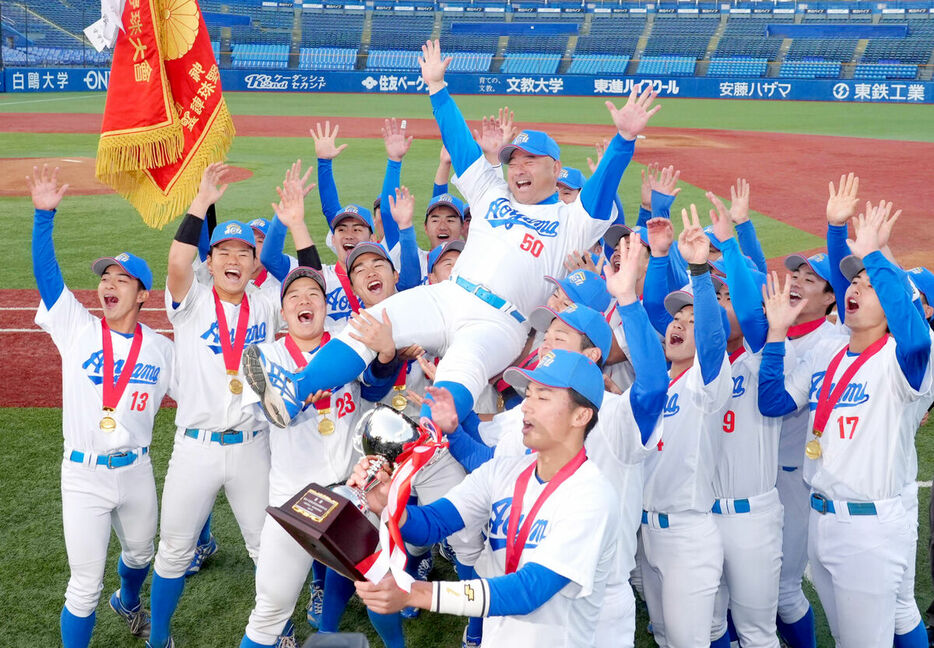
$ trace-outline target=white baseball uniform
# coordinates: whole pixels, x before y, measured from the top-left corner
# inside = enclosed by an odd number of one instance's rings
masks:
[[[716,501],[713,511],[723,544],[724,560],[723,573],[715,609],[711,638],[718,639],[727,629],[727,608],[731,611],[737,633],[744,647],[777,647],[776,620],[781,553],[783,511],[775,485],[778,466],[777,457],[782,418],[762,416],[758,406],[758,380],[761,353],[753,353],[742,346],[730,356],[732,375],[732,398],[721,422],[720,447],[713,484]],[[786,366],[792,366],[792,361],[786,358]]]
[[[273,430],[270,435],[269,506],[280,506],[311,482],[326,486],[345,481],[361,456],[354,448],[353,431],[362,410],[358,382],[352,382],[332,391],[330,413],[320,414],[314,406],[307,407],[288,428]],[[274,644],[292,614],[314,559],[268,514],[263,525],[256,574],[256,599],[246,630],[248,638],[260,644]],[[274,342],[260,344],[262,351],[278,364],[294,371],[298,365],[287,350],[284,338]],[[318,428],[322,415],[334,422],[333,432],[324,435]],[[244,392],[244,404],[258,403],[258,397],[249,389]],[[314,355],[313,351],[302,354],[307,361]],[[263,416],[258,406],[254,404],[256,417]]]
[[[325,296],[327,307],[327,316],[325,324],[325,329],[332,334],[337,334],[345,328],[352,314],[351,302],[341,282],[335,265],[323,264],[321,271],[325,279],[325,285],[329,288]],[[350,286],[348,277],[346,285]]]
[[[914,437],[921,419],[934,397],[931,354],[919,390],[910,386],[896,359],[896,342],[890,336],[883,347],[858,369],[835,406],[820,439],[821,457],[804,461],[804,476],[812,491],[808,549],[813,578],[835,640],[845,646],[881,646],[892,642],[897,595],[908,566],[908,555],[916,551],[902,498],[902,490],[914,468]],[[837,338],[821,342],[785,380],[785,388],[799,408],[810,409],[809,427],[813,427],[813,416],[826,372],[832,358],[848,343]],[[855,360],[856,354],[844,354],[833,376],[837,381]],[[817,508],[829,507],[827,512],[818,512]]]
[[[488,617],[484,619],[483,646],[508,646],[515,648],[548,646],[592,648],[607,582],[616,561],[617,539],[620,532],[617,503],[612,500],[614,495],[594,462],[587,461],[556,489],[540,508],[520,558],[518,569],[527,563],[534,562],[571,580],[566,586],[539,608],[524,616]],[[489,525],[485,550],[494,572],[487,576],[505,575],[506,532],[515,484],[521,472],[536,460],[533,456],[494,458],[477,469],[445,497],[455,506],[467,528]],[[527,514],[546,485],[533,476],[530,480],[522,504],[523,513]]]
[[[194,280],[184,299],[174,308],[170,291],[165,290],[166,309],[175,334],[178,389],[177,431],[163,491],[159,546],[155,566],[159,576],[176,579],[184,574],[195,551],[198,535],[210,512],[217,492],[223,487],[244,538],[249,555],[256,560],[268,497],[269,445],[266,420],[244,405],[244,396],[230,391],[220,343],[218,322],[211,288]],[[272,339],[281,316],[278,295],[273,299],[269,291],[259,290],[247,296],[249,307],[245,347]],[[232,345],[241,306],[222,301]]]
[[[637,535],[641,523],[643,474],[643,461],[657,446],[662,437],[661,419],[646,444],[642,443],[640,431],[633,413],[629,391],[621,395],[605,392],[597,423],[584,440],[588,458],[599,468],[610,488],[619,513],[620,529],[616,539],[616,560],[608,579],[606,592],[593,646],[632,646],[634,641],[635,619],[635,603],[628,579],[635,565]],[[492,419],[502,432],[495,446],[494,457],[508,457],[523,456],[532,452],[523,444],[521,407],[516,407]]]
[[[66,287],[49,310],[41,301],[35,320],[52,338],[62,357],[62,428],[64,440],[64,456],[61,468],[62,511],[66,549],[71,573],[65,596],[68,610],[77,617],[86,617],[95,610],[99,599],[112,527],[121,545],[123,562],[130,568],[146,567],[152,558],[157,515],[156,492],[149,452],[154,419],[165,394],[174,394],[173,369],[174,349],[170,340],[141,323],[142,341],[135,367],[124,367],[133,338],[111,331],[115,379],[126,370],[133,371],[114,413],[108,413],[116,422],[116,430],[101,431],[103,370],[102,325]],[[123,453],[136,455],[128,465],[111,468],[98,462],[112,456],[115,460]]]
[[[644,591],[656,642],[661,647],[709,646],[711,621],[722,572],[723,552],[720,534],[711,512],[715,498],[713,480],[721,443],[723,417],[729,406],[732,385],[728,358],[724,353],[719,374],[706,386],[698,361],[670,383],[664,415],[664,438],[645,460],[642,537],[646,560],[642,571]]]

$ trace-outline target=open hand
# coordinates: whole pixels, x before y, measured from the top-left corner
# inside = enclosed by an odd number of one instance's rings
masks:
[[[438,40],[429,40],[421,47],[422,55],[418,60],[423,81],[428,85],[429,94],[434,94],[445,86],[444,76],[447,69],[453,59],[450,56],[442,58],[440,44]]]
[[[852,253],[861,258],[875,251],[882,249],[887,243],[895,223],[901,214],[901,209],[891,214],[892,206],[891,202],[882,201],[874,207],[867,201],[865,212],[860,214],[854,221],[856,233],[855,239],[846,239]]]
[[[608,139],[604,138],[594,144],[595,152],[595,158],[588,157],[587,160],[588,167],[590,168],[591,174],[595,172],[602,158],[609,143]]]
[[[734,186],[731,186],[731,202],[729,214],[730,218],[735,225],[745,222],[749,220],[749,184],[747,180],[743,178],[739,178]]]
[[[457,429],[459,422],[455,403],[452,395],[448,389],[429,386],[426,390],[429,396],[425,401],[431,412],[431,418],[440,431],[446,434],[452,433]]]
[[[680,192],[680,188],[677,188],[677,184],[680,178],[680,170],[676,170],[672,165],[662,168],[658,174],[650,177],[650,189],[659,193],[671,196],[675,196]],[[652,209],[650,204],[649,209]]]
[[[649,246],[653,257],[663,257],[667,256],[674,241],[674,233],[672,224],[669,219],[661,217],[651,218],[646,223],[647,237]]]
[[[50,171],[45,163],[40,171],[37,167],[33,167],[33,176],[26,176],[26,180],[32,196],[34,207],[40,210],[53,211],[57,208],[69,186],[65,184],[58,186],[58,178],[59,168],[57,167]]]
[[[413,136],[406,136],[406,130],[403,126],[404,120],[400,123],[394,118],[390,119],[385,119],[382,131],[387,157],[391,160],[398,162],[402,160],[408,151],[414,138]]]
[[[793,306],[790,299],[791,275],[786,273],[784,285],[780,284],[778,273],[773,271],[767,277],[766,285],[762,289],[765,311],[769,324],[769,341],[779,341],[785,339],[788,330],[794,323],[806,305],[808,300],[803,298]]]
[[[217,162],[207,166],[204,171],[201,180],[198,193],[195,200],[201,204],[205,209],[220,200],[227,189],[229,185],[223,181],[229,169],[228,165],[221,162]]]
[[[634,140],[646,126],[650,118],[661,109],[660,104],[652,107],[652,103],[658,94],[651,84],[647,84],[646,89],[638,94],[641,84],[633,85],[632,91],[625,105],[618,110],[611,101],[604,102],[620,135],[627,140]]]
[[[708,211],[713,225],[713,231],[715,236],[719,241],[723,242],[733,237],[733,228],[730,216],[723,202],[714,194],[708,191],[705,194],[715,208]]]
[[[399,229],[403,230],[413,226],[415,198],[404,185],[395,189],[395,198],[391,193],[388,197],[391,216],[396,223]]]
[[[852,173],[841,176],[839,184],[835,189],[833,182],[829,182],[829,197],[826,207],[826,216],[829,224],[838,226],[846,224],[858,212],[859,198],[858,200],[859,177]]]
[[[319,122],[315,127],[309,130],[315,144],[316,157],[320,159],[335,159],[347,146],[347,144],[336,146],[336,140],[340,126],[336,123],[331,130],[330,122],[326,121],[323,128]]]
[[[631,304],[637,300],[636,285],[642,270],[643,253],[644,248],[638,234],[632,233],[629,237],[627,250],[621,254],[619,270],[614,270],[613,264],[608,264],[605,268],[607,291],[617,299],[620,305]]]
[[[384,364],[392,361],[396,353],[396,349],[392,334],[392,324],[385,310],[382,314],[382,321],[378,320],[365,310],[352,314],[349,325],[353,327],[354,331],[349,332],[350,337],[362,343],[378,354],[378,360]]]

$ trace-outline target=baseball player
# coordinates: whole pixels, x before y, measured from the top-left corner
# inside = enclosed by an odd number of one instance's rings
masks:
[[[765,277],[747,266],[733,231],[728,211],[719,198],[707,192],[717,211],[711,211],[714,233],[720,244],[726,271],[726,282],[713,276],[718,300],[730,319],[727,343],[732,379],[732,399],[722,420],[720,448],[713,485],[716,500],[712,509],[723,543],[724,561],[722,581],[717,600],[711,637],[716,641],[726,634],[728,608],[741,645],[778,648],[776,624],[781,556],[783,510],[776,488],[778,447],[782,418],[762,416],[758,406],[758,384],[761,355],[768,327],[760,310],[750,320],[739,321],[731,300],[731,295],[753,295],[761,290]],[[786,366],[792,366],[794,359],[786,359]]]
[[[409,605],[444,613],[484,617],[484,646],[591,646],[608,576],[614,564],[619,523],[617,506],[597,466],[587,459],[583,440],[595,423],[603,394],[602,374],[594,363],[582,355],[555,350],[542,359],[534,371],[510,370],[506,377],[518,390],[527,392],[523,433],[526,445],[535,451],[533,455],[495,458],[480,467],[443,498],[426,507],[407,506],[401,524],[403,540],[428,545],[462,528],[489,525],[486,546],[495,574],[487,578],[456,582],[414,583],[409,593],[399,589],[390,574],[378,584],[356,583],[357,591],[369,608],[384,613]],[[453,398],[432,387],[434,418],[445,432],[453,432],[458,422]],[[378,511],[386,504],[387,487],[374,490],[371,505]],[[363,480],[364,466],[359,463],[351,483]],[[521,509],[511,504],[519,500]]]
[[[716,499],[713,488],[714,476],[721,441],[723,420],[729,405],[732,385],[724,328],[707,261],[709,243],[700,225],[695,206],[691,205],[691,220],[682,209],[684,228],[679,238],[679,250],[689,264],[691,286],[670,293],[663,299],[670,318],[665,337],[665,354],[670,363],[668,397],[665,409],[665,437],[646,460],[641,534],[646,558],[642,570],[643,586],[656,643],[660,646],[706,646],[710,644],[710,626],[723,565],[723,550],[719,531],[711,512]],[[661,287],[646,280],[644,298],[647,305]]]
[[[101,277],[97,291],[104,318],[94,317],[65,286],[54,250],[52,235],[54,215],[69,185],[58,185],[58,167],[50,172],[46,165],[27,179],[35,208],[32,244],[33,268],[41,299],[35,322],[51,336],[62,357],[63,420],[64,454],[61,466],[63,526],[70,574],[60,621],[62,642],[66,648],[82,648],[89,645],[102,584],[112,527],[122,547],[117,566],[121,586],[110,598],[110,607],[128,623],[130,632],[137,637],[149,636],[150,619],[139,598],[152,559],[157,510],[155,485],[149,453],[154,418],[166,393],[173,393],[173,348],[170,341],[139,321],[139,311],[152,286],[152,273],[144,260],[128,252],[95,260],[91,269]]]
[[[354,449],[352,432],[361,410],[360,386],[354,381],[336,389],[316,394],[291,428],[270,436],[269,506],[280,506],[311,480],[325,484],[331,484],[345,481],[359,457]],[[268,515],[263,526],[256,572],[256,601],[240,646],[246,648],[277,645],[279,638],[293,634],[289,620],[312,563],[312,557]],[[324,328],[326,316],[326,285],[323,275],[315,269],[299,266],[282,281],[282,315],[288,326],[288,335],[274,342],[264,343],[263,348],[285,366],[302,366],[330,339]],[[249,392],[243,397],[247,403],[257,401],[256,396]]]
[[[635,138],[659,107],[650,108],[655,95],[649,88],[639,97],[634,90],[622,110],[607,104],[619,132],[576,203],[568,207],[556,199],[555,186],[560,167],[558,146],[548,135],[534,131],[524,132],[500,152],[500,159],[509,163],[507,182],[486,161],[444,85],[444,72],[451,59],[442,59],[437,40],[423,45],[422,76],[426,80],[445,145],[451,154],[461,190],[474,209],[484,214],[456,264],[453,280],[402,292],[381,303],[372,315],[380,320],[384,311],[394,323],[394,337],[398,347],[417,342],[429,352],[442,356],[435,383],[452,391],[461,416],[466,416],[485,383],[520,352],[527,335],[526,313],[546,299],[542,287],[526,280],[529,276],[560,275],[564,259],[571,250],[588,248],[605,232],[608,222],[592,215],[609,212],[608,206],[631,154]],[[255,348],[244,355],[244,367],[255,390],[262,396],[264,411],[276,425],[286,426],[304,398],[323,386],[344,382],[340,377],[360,375],[373,353],[348,336],[340,335],[300,373],[294,375],[267,361]]]
[[[842,261],[839,269],[851,282],[844,301],[848,338],[827,339],[817,346],[792,373],[784,377],[780,369],[786,332],[804,305],[792,302],[790,281],[779,291],[777,275],[772,280],[766,306],[770,329],[760,372],[760,407],[765,415],[781,415],[808,406],[810,431],[805,448],[804,476],[811,489],[808,551],[813,578],[835,640],[843,646],[880,646],[892,641],[898,591],[908,565],[908,554],[915,551],[901,492],[912,467],[914,436],[921,418],[932,401],[931,330],[913,304],[907,276],[882,254],[880,243],[893,223],[882,204],[857,217],[857,240],[848,242],[853,254]],[[896,645],[922,645],[926,634],[920,622],[915,632],[896,636]]]
[[[194,281],[191,262],[196,253],[196,238],[205,209],[223,195],[227,185],[220,185],[227,167],[214,163],[205,170],[199,190],[170,247],[167,278],[166,309],[175,334],[178,392],[177,431],[163,491],[159,542],[152,587],[152,628],[149,643],[154,648],[174,645],[169,631],[170,621],[184,588],[184,575],[194,553],[198,537],[219,490],[223,488],[245,539],[248,554],[256,560],[268,499],[269,446],[266,424],[244,407],[242,374],[238,371],[243,347],[272,339],[277,328],[280,307],[266,289],[247,294],[246,288],[256,262],[252,228],[235,220],[219,224],[212,235],[211,254],[207,263],[214,280],[212,288]]]

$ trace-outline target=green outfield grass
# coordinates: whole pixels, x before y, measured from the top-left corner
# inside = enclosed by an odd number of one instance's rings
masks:
[[[0,501],[0,604],[0,647],[13,648],[58,644],[58,620],[68,576],[62,529],[59,472],[62,452],[59,409],[8,409],[0,410],[0,470],[4,493]],[[210,559],[202,573],[190,579],[172,626],[180,648],[237,647],[249,616],[254,597],[253,568],[226,499],[221,495],[215,508],[214,529],[222,549]],[[129,637],[124,623],[109,610],[106,600],[119,585],[115,567],[120,545],[113,537],[92,647],[141,648],[142,643]],[[404,623],[410,648],[453,648],[458,646],[464,623],[461,618],[423,613],[423,618]],[[927,513],[931,488],[920,488],[919,503],[921,514],[916,591],[917,602],[922,612],[933,599],[927,549],[928,535]],[[159,494],[174,439],[173,410],[163,410],[158,416],[151,451]],[[927,424],[918,434],[919,480],[930,480],[934,474],[934,424]],[[374,647],[382,645],[370,628],[360,601],[354,598],[342,622],[342,631],[368,631]],[[818,613],[818,647],[833,645],[815,592],[809,587],[805,588]],[[305,622],[306,589],[293,618],[302,639],[312,632]],[[641,612],[637,623],[636,646],[642,648],[654,645],[645,630],[647,619]],[[433,579],[455,579],[454,571],[443,559],[437,558]],[[149,580],[142,594],[148,600]]]

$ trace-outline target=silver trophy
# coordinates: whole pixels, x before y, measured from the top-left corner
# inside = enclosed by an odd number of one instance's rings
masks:
[[[378,517],[371,512],[367,504],[366,495],[380,484],[377,474],[386,466],[391,473],[395,466],[396,459],[403,451],[405,445],[418,439],[420,435],[419,426],[412,419],[393,408],[383,404],[378,404],[360,418],[354,432],[354,445],[362,454],[372,457],[366,473],[366,482],[363,488],[340,485],[331,489],[348,499],[374,523],[378,523]]]

